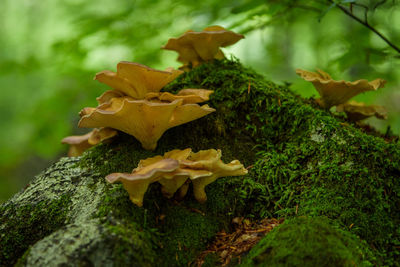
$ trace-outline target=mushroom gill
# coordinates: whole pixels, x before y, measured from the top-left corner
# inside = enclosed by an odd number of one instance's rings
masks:
[[[304,70],[298,69],[297,68],[296,73],[302,78],[307,81],[311,81],[321,97],[317,102],[321,107],[325,108],[329,108],[337,105],[346,103],[350,99],[355,96],[363,92],[376,90],[383,87],[385,85],[386,81],[382,79],[377,79],[370,82],[364,79],[359,80],[352,82],[341,80],[339,81],[333,80],[329,74],[321,70],[317,70],[317,72],[312,72]]]

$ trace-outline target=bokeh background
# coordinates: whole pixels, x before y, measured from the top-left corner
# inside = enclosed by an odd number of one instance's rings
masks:
[[[134,61],[159,69],[179,66],[176,53],[159,49],[171,37],[176,37],[189,29],[200,30],[209,25],[220,25],[245,35],[245,39],[223,51],[240,59],[242,63],[256,70],[267,78],[281,84],[290,83],[293,89],[305,97],[317,96],[312,86],[295,75],[296,67],[311,70],[319,68],[331,74],[333,78],[354,80],[364,78],[371,80],[380,77],[388,81],[385,88],[359,96],[355,100],[387,106],[389,116],[388,121],[368,120],[383,133],[389,129],[396,134],[400,134],[400,53],[396,51],[370,30],[342,12],[337,5],[352,9],[354,15],[363,19],[367,16],[368,22],[386,36],[393,43],[400,47],[400,4],[394,0],[346,0],[333,2],[328,0],[282,0],[278,1],[212,0],[195,1],[187,0],[99,0],[95,1],[75,0],[0,0],[0,35],[0,203],[22,188],[37,173],[66,153],[67,147],[60,144],[60,140],[67,135],[84,133],[88,130],[77,128],[79,110],[86,106],[96,106],[95,98],[108,88],[92,79],[95,73],[105,69],[115,70],[116,64],[122,60]]]

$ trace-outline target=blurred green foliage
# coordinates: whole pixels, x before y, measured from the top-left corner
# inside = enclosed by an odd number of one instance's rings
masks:
[[[320,68],[328,72],[336,79],[385,78],[388,82],[386,87],[377,92],[371,92],[355,98],[364,102],[385,105],[389,112],[389,119],[384,122],[371,119],[370,123],[384,132],[389,124],[394,133],[400,134],[400,53],[393,49],[375,33],[340,10],[339,6],[346,8],[363,20],[367,18],[369,24],[383,34],[395,45],[400,46],[400,4],[394,0],[345,0],[341,1],[321,0],[273,0],[269,1],[253,0],[206,0],[202,1],[168,0],[147,1],[143,0],[86,1],[82,0],[44,0],[40,1],[22,0],[1,0],[0,5],[2,12],[0,22],[0,203],[23,186],[31,176],[65,153],[67,148],[59,143],[67,135],[84,133],[88,130],[76,128],[80,108],[96,105],[95,98],[105,91],[107,87],[91,80],[95,73],[105,69],[115,70],[116,64],[122,60],[134,61],[156,68],[163,69],[169,66],[179,67],[175,53],[159,49],[171,37],[175,37],[189,29],[199,30],[210,25],[219,25],[244,34],[247,38],[224,50],[227,54],[231,53],[269,79],[279,83],[291,83],[294,90],[307,97],[317,95],[312,86],[295,75],[295,68],[313,70]]]

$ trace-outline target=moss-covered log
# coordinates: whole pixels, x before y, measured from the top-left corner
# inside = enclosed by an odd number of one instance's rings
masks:
[[[34,179],[28,186],[0,207],[0,266],[15,264],[30,266],[99,264],[139,266],[188,266],[222,228],[229,231],[231,219],[236,216],[245,216],[254,218],[279,217],[289,218],[286,223],[272,231],[243,260],[244,264],[260,264],[267,263],[286,266],[292,263],[315,266],[322,262],[323,257],[328,257],[339,265],[395,265],[400,259],[400,145],[398,141],[385,141],[382,137],[370,135],[343,119],[315,106],[312,101],[303,99],[292,92],[289,88],[272,83],[235,61],[224,60],[202,65],[182,75],[165,89],[173,92],[183,88],[203,88],[215,90],[209,102],[218,111],[203,118],[169,130],[162,136],[155,151],[144,151],[133,137],[121,134],[111,144],[103,144],[91,149],[80,158],[64,158]],[[153,183],[145,196],[143,208],[139,208],[133,205],[120,184],[112,185],[106,183],[104,177],[111,172],[128,172],[135,168],[139,160],[174,149],[183,149],[189,147],[195,151],[212,148],[221,148],[224,162],[237,159],[249,167],[249,174],[243,177],[223,177],[207,187],[208,201],[204,204],[197,203],[190,192],[183,201],[167,200],[161,196],[159,185]],[[294,239],[308,244],[302,256],[298,254]],[[205,263],[213,267],[215,257],[209,256]]]

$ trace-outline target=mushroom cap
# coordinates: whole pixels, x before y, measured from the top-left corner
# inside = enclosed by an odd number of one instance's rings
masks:
[[[382,106],[376,105],[365,105],[364,103],[360,103],[355,101],[350,101],[350,102],[343,104],[339,105],[336,107],[336,111],[340,112],[344,112],[346,113],[349,120],[354,121],[358,121],[374,116],[379,119],[387,119],[387,113],[386,109]]]
[[[92,130],[91,134],[88,139],[88,143],[93,146],[98,144],[104,141],[113,137],[119,133],[114,129],[106,127],[101,127],[103,128],[96,128]]]
[[[216,110],[205,105],[201,106],[193,104],[182,105],[183,99],[178,99],[168,103],[155,103],[145,100],[133,100],[129,97],[122,97],[120,98],[113,98],[108,102],[101,105],[96,108],[85,108],[80,112],[81,118],[78,125],[80,127],[109,127],[120,130],[133,136],[139,140],[142,144],[143,148],[150,150],[155,149],[158,140],[166,130],[181,124],[197,119]]]
[[[84,151],[85,151],[91,147],[113,137],[117,134],[116,130],[109,128],[100,128],[98,129],[94,129],[90,132],[84,135],[76,136],[69,136],[62,139],[61,143],[65,144],[69,144],[70,146],[68,153],[68,157],[74,157],[82,155]]]
[[[166,173],[171,172],[179,168],[179,161],[172,159],[164,159],[144,167],[134,169],[132,173],[113,173],[106,176],[106,180],[111,183],[118,182],[122,182],[125,189],[129,193],[130,199],[133,203],[140,207],[143,205],[143,199],[144,195],[148,188],[149,184],[161,179],[162,175]]]
[[[350,99],[355,96],[363,92],[374,90],[381,88],[385,85],[386,81],[382,79],[377,79],[370,82],[364,79],[359,80],[352,82],[342,80],[338,81],[332,79],[330,75],[325,72],[321,70],[317,70],[317,72],[312,72],[304,70],[298,69],[297,68],[296,73],[301,76],[304,80],[312,82],[321,97],[319,103],[322,107],[327,108],[337,105],[345,103]]]
[[[168,50],[173,50],[179,53],[178,61],[179,61],[185,64],[191,63],[195,67],[203,61],[208,61],[215,58],[220,59],[224,58],[223,52],[219,48],[232,45],[244,37],[243,35],[232,32],[220,26],[211,26],[204,29],[200,32],[197,32],[190,30],[186,32],[181,36],[177,38],[170,38],[165,46],[161,48]]]
[[[214,165],[221,159],[222,153],[220,149],[217,150],[213,149],[210,149],[206,150],[201,150],[196,153],[191,153],[187,160],[181,162],[182,165],[188,168],[197,169],[206,169],[210,170],[213,169]]]
[[[188,122],[202,117],[211,113],[215,111],[215,109],[208,106],[207,104],[200,106],[197,104],[188,104],[184,105],[181,105],[177,107],[174,111],[173,117],[171,119],[169,123],[169,128],[175,127]]]
[[[97,73],[94,79],[106,84],[115,89],[122,92],[126,95],[130,96],[136,99],[143,99],[147,92],[158,92],[167,84],[184,72],[182,71],[169,68],[165,71],[156,70],[144,65],[138,63],[122,61],[117,64],[117,73],[108,70]]]
[[[145,99],[149,100],[150,101],[167,101],[171,102],[174,100],[179,99],[183,99],[183,104],[194,104],[203,102],[209,100],[209,96],[214,92],[213,90],[201,89],[182,89],[175,95],[168,92],[151,92],[146,94]]]
[[[83,135],[69,136],[62,139],[61,142],[63,144],[75,145],[85,143],[89,138],[92,132],[92,131]]]
[[[69,144],[70,146],[68,152],[68,157],[76,157],[82,155],[84,151],[85,151],[91,147],[93,146],[88,143],[88,140],[91,134],[91,132],[87,133],[88,134],[77,136],[69,136],[62,139],[61,143],[64,144]]]
[[[113,98],[117,98],[125,96],[123,93],[117,90],[109,90],[105,92],[100,96],[96,98],[96,99],[99,104],[100,105],[108,102]]]
[[[181,150],[177,149],[164,153],[164,155],[162,156],[160,155],[153,157],[145,159],[139,161],[138,168],[147,166],[157,162],[163,159],[167,158],[171,158],[179,161],[187,159],[192,152],[191,148],[186,148],[188,149]]]

